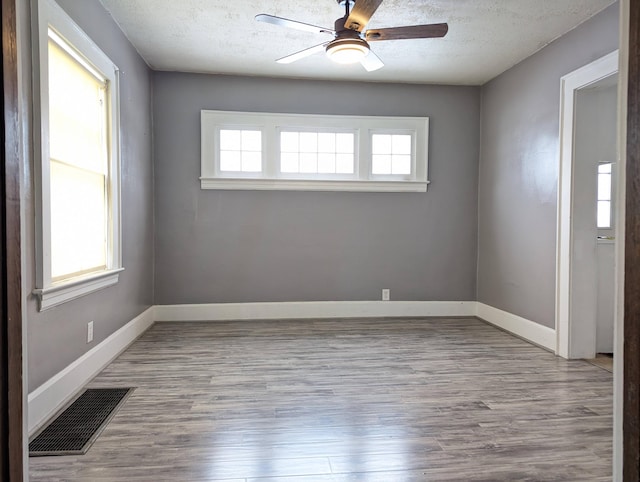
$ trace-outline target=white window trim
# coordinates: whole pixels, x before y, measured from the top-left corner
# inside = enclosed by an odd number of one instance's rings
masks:
[[[328,173],[324,174],[304,173],[300,172],[283,174],[281,177],[288,180],[301,181],[308,183],[327,181],[331,182],[340,180],[357,181],[359,176],[359,162],[360,134],[358,130],[352,126],[349,128],[336,126],[335,124],[330,126],[312,124],[311,126],[293,125],[280,125],[276,126],[276,130],[274,139],[275,149],[268,154],[274,162],[266,167],[271,169],[267,173],[267,177],[279,177],[275,172],[281,152],[281,132],[324,132],[352,134],[354,137],[354,173]],[[310,117],[309,122],[318,122],[318,116]],[[305,117],[300,115],[295,117]],[[327,178],[322,179],[323,175]],[[297,124],[301,124],[300,120]],[[286,116],[282,119],[285,120]]]
[[[41,311],[118,283],[119,273],[123,270],[122,263],[120,168],[120,154],[119,69],[54,0],[32,0],[33,20],[33,40],[34,124],[41,127],[34,130],[35,153],[36,249],[36,289],[32,292],[38,297]],[[109,183],[108,189],[111,206],[109,223],[110,241],[106,270],[96,272],[53,283],[51,276],[50,216],[48,210],[50,194],[49,142],[48,133],[48,33],[49,27],[70,44],[86,59],[91,59],[88,63],[109,81],[109,126],[110,130]]]
[[[201,110],[201,189],[234,190],[338,191],[371,192],[426,192],[428,183],[428,135],[429,119],[425,117],[395,117],[266,113]],[[354,174],[312,174],[303,180],[300,174],[278,174],[279,131],[289,129],[343,132],[353,132],[356,140]],[[221,128],[258,130],[262,131],[263,153],[262,159],[263,169],[261,173],[221,173],[218,168],[218,152],[217,143],[218,133]],[[371,137],[372,133],[412,133],[414,137],[414,154],[412,176],[391,175],[372,175],[371,170]]]
[[[400,134],[414,134],[413,130],[405,129],[372,129],[370,132],[370,136],[377,134],[387,134],[391,135]],[[396,179],[399,177],[403,177],[408,181],[412,180],[411,175],[406,175],[372,174],[376,179],[387,179],[391,180]],[[412,157],[411,166],[411,172],[415,173],[419,168],[418,158],[417,155]],[[418,151],[418,135],[413,135],[412,141],[413,143],[412,149],[414,153]]]
[[[91,274],[73,279],[66,280],[62,283],[53,285],[45,289],[36,289],[32,292],[40,298],[40,311],[59,305],[63,303],[115,284],[118,282],[119,273],[125,269],[120,268]]]

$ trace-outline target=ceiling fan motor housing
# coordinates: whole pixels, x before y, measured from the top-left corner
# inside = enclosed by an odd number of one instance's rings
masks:
[[[362,38],[360,33],[354,30],[349,29],[345,27],[346,17],[336,19],[334,26],[335,32],[335,39],[328,44],[326,48],[326,52],[329,57],[336,62],[345,64],[354,63],[367,56],[370,50],[369,44]]]
[[[334,29],[336,33],[336,38],[345,38],[348,36],[351,38],[362,38],[359,32],[355,30],[350,29],[345,26],[347,17],[343,17],[337,19],[334,23]]]

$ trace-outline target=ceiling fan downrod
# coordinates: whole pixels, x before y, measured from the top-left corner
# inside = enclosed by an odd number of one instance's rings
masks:
[[[337,0],[337,2],[340,6],[345,8],[345,18],[349,16],[351,8],[355,5],[355,0]]]

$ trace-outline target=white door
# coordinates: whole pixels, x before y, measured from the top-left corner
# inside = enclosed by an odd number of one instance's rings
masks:
[[[615,226],[613,201],[617,130],[617,76],[612,76],[578,90],[576,94],[575,115],[575,152],[573,171],[573,209],[571,249],[573,262],[571,269],[572,282],[571,315],[575,330],[571,332],[572,346],[581,348],[573,350],[571,355],[582,358],[593,358],[598,353],[613,353],[615,246],[614,232]]]

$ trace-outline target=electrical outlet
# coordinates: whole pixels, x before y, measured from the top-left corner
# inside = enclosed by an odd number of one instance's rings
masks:
[[[91,343],[93,340],[93,333],[94,323],[93,321],[89,321],[87,327],[87,343]]]
[[[389,301],[390,299],[390,289],[382,289],[382,300],[385,301]]]

